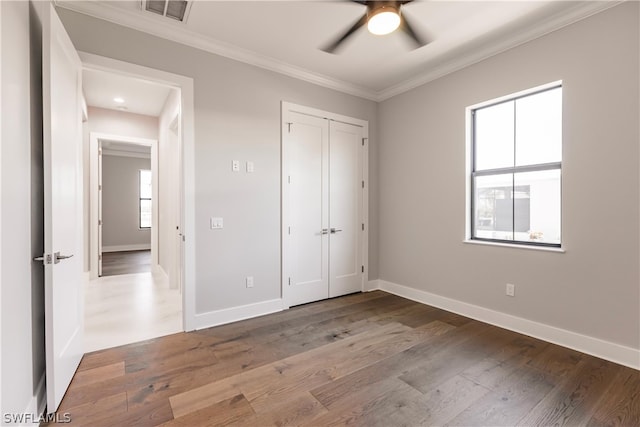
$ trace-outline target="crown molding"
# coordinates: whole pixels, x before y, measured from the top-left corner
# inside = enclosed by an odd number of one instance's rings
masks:
[[[283,62],[259,53],[201,35],[175,23],[167,23],[158,17],[131,13],[106,3],[94,1],[85,2],[53,0],[57,6],[143,32],[231,59],[361,98],[380,102],[425,84],[528,42],[627,1],[619,0],[584,1],[545,20],[534,27],[495,42],[488,43],[482,48],[467,49],[464,53],[448,60],[408,80],[379,91],[372,90]]]
[[[480,49],[470,49],[464,54],[448,61],[415,77],[383,90],[377,93],[376,101],[380,102],[418,87],[442,77],[472,65],[521,45],[601,12],[624,2],[628,0],[605,0],[603,1],[591,1],[581,2],[572,8],[559,13],[536,26],[495,43],[489,43]]]
[[[131,13],[106,3],[94,1],[86,2],[54,0],[57,7],[63,8],[87,15],[159,37],[251,65],[348,94],[375,101],[377,97],[377,93],[366,88],[336,79],[298,67],[253,51],[246,49],[208,37],[190,30],[175,23],[168,23],[156,16]]]

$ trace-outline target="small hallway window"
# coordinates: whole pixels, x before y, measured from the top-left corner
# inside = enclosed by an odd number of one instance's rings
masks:
[[[151,228],[152,222],[152,175],[151,170],[139,170],[139,229],[146,229]]]

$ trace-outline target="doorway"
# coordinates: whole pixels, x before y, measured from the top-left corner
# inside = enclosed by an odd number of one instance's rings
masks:
[[[366,208],[368,201],[366,187],[368,123],[361,120],[283,102],[282,108],[283,126],[283,175],[282,180],[283,208],[282,238],[283,244],[283,299],[288,306],[306,303],[362,291],[366,279],[367,239]]]
[[[183,321],[182,264],[182,196],[182,162],[181,93],[178,88],[106,70],[89,68],[83,71],[85,95],[88,113],[85,136],[88,140],[90,172],[88,182],[90,197],[89,246],[88,265],[90,280],[85,289],[85,351],[92,351],[184,331]]]
[[[90,184],[91,214],[90,265],[95,266],[91,271],[90,279],[106,276],[131,273],[152,272],[153,259],[157,259],[158,246],[157,231],[154,220],[158,215],[157,203],[158,195],[157,139],[146,139],[94,132],[90,132],[89,138],[91,163],[89,180]],[[89,106],[89,125],[93,125],[92,120],[99,122],[111,113]],[[131,115],[119,114],[117,124],[127,123],[131,126],[145,119]],[[107,124],[107,129],[116,130],[110,127],[115,125],[115,120]]]

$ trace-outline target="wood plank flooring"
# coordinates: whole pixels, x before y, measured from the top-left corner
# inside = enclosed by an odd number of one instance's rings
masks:
[[[546,425],[640,426],[640,372],[616,364],[378,291],[342,297],[293,308],[287,311],[201,331],[182,333],[85,355],[58,412],[71,414],[72,425],[111,426],[203,426],[236,425],[248,426],[293,425],[326,426],[342,425],[375,426],[459,425],[478,426]]]
[[[139,250],[137,251],[105,252],[102,255],[102,276],[109,276],[127,274],[149,272],[151,271],[151,250]]]

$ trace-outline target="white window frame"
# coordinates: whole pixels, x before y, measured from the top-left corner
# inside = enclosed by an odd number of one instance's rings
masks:
[[[142,201],[150,200],[153,205],[153,196],[147,198],[142,196],[142,173],[145,172],[152,174],[152,169],[139,169],[138,174],[139,181],[138,184],[138,228],[141,230],[150,230],[152,227],[152,225],[145,227],[142,226]]]
[[[473,114],[476,110],[505,102],[532,95],[559,87],[563,87],[563,81],[559,80],[518,92],[496,98],[469,106],[465,110],[466,146],[466,174],[465,209],[465,232],[464,243],[525,249],[530,249],[557,252],[565,252],[563,237],[559,244],[539,242],[482,239],[473,237],[473,182],[475,149],[474,144],[474,121]],[[562,171],[562,161],[552,164],[504,168],[524,172],[537,170],[556,169]],[[561,209],[561,224],[563,222]],[[561,195],[562,193],[562,179],[561,181]]]

